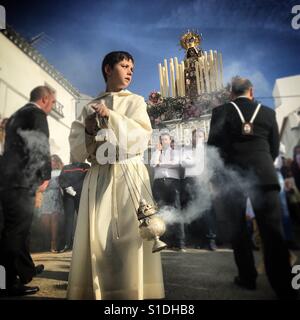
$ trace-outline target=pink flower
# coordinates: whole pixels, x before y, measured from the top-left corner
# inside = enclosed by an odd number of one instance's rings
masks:
[[[160,103],[162,101],[161,96],[162,95],[158,92],[151,92],[149,96],[149,101],[151,105],[154,105]]]

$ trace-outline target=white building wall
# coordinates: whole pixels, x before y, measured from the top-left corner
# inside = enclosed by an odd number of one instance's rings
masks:
[[[28,101],[30,92],[34,87],[47,84],[53,88],[56,92],[56,100],[64,106],[63,110],[64,118],[58,119],[50,114],[48,117],[50,136],[50,142],[51,152],[59,155],[65,163],[69,163],[69,147],[68,138],[72,121],[75,121],[75,106],[76,104],[75,97],[70,93],[44,70],[4,35],[0,32],[0,113],[1,117],[8,117]]]
[[[293,150],[295,146],[300,144],[300,127],[296,128],[292,126],[290,117],[288,117],[285,123],[285,127],[281,135],[281,142],[284,144],[285,148],[285,156],[288,158],[293,158]]]
[[[300,123],[298,119],[295,114],[300,108],[300,75],[293,76],[277,79],[274,86],[273,95],[275,103],[275,108],[277,120],[279,128],[281,135],[281,142],[285,145],[286,151],[286,157],[292,158],[293,154],[293,149],[295,145],[299,144],[300,140]]]
[[[277,79],[273,91],[273,95],[275,102],[275,108],[279,130],[280,130],[283,123],[284,118],[294,111],[300,107],[300,75],[293,76]]]

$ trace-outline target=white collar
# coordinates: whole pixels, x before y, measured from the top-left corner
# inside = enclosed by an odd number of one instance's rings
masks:
[[[111,96],[128,96],[133,94],[133,93],[126,89],[125,89],[118,92],[101,92],[98,96],[88,103],[88,105],[90,105],[96,102],[100,99],[110,95]]]
[[[242,98],[246,98],[250,100],[251,100],[248,96],[240,95],[242,96],[238,96],[236,99]]]
[[[37,104],[37,103],[30,101],[29,103],[34,105],[38,108],[42,110],[44,109],[40,108],[42,107]]]
[[[125,96],[131,95],[133,93],[126,89],[123,90],[118,91],[120,92],[101,92],[97,97],[95,100],[106,96],[109,95]]]

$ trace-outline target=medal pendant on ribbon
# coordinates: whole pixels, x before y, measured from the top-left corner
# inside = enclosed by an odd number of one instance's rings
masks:
[[[249,122],[245,122],[244,124],[243,122],[242,129],[242,134],[245,135],[253,135],[253,124]]]

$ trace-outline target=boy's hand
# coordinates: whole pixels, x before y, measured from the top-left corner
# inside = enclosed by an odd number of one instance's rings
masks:
[[[104,117],[108,118],[109,117],[109,113],[110,111],[108,107],[104,104],[103,103],[99,103],[99,104],[92,106],[92,107],[95,111],[100,117]]]
[[[96,113],[94,113],[90,115],[85,119],[85,128],[87,133],[91,135],[96,135],[98,130],[99,130],[96,119]]]

